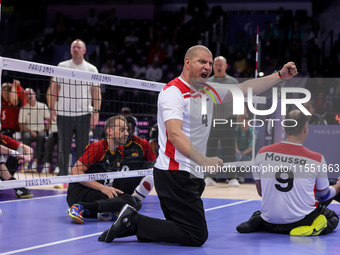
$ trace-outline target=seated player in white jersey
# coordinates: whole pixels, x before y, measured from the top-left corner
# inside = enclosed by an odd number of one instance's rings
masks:
[[[335,212],[320,204],[319,201],[325,201],[331,199],[340,192],[340,180],[333,186],[329,186],[327,174],[327,166],[323,155],[312,151],[303,146],[303,143],[307,137],[308,133],[308,123],[307,116],[303,114],[300,110],[293,110],[286,115],[286,125],[285,129],[286,135],[286,141],[263,147],[257,154],[254,165],[258,167],[253,173],[258,194],[262,197],[262,202],[261,211],[256,211],[249,220],[237,226],[237,231],[241,233],[247,233],[259,231],[265,231],[274,233],[287,234],[294,236],[309,236],[329,234],[338,226],[339,218]],[[312,165],[313,163],[315,167],[314,171],[307,167]]]

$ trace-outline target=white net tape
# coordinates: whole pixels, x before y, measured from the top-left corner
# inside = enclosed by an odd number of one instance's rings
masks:
[[[35,179],[17,180],[6,181],[0,182],[0,190],[22,187],[40,186],[49,185],[53,185],[63,183],[68,183],[88,181],[99,180],[111,180],[123,178],[140,177],[148,175],[152,175],[153,169],[146,169],[142,170],[125,171],[115,172],[111,172],[97,173],[78,175],[59,176],[51,177],[40,177]]]
[[[52,76],[89,82],[95,82],[115,86],[119,86],[127,88],[142,89],[146,90],[159,91],[163,88],[165,84],[156,82],[141,80],[134,79],[125,77],[121,77],[112,75],[108,75],[99,73],[91,73],[83,71],[65,68],[37,63],[19,60],[8,58],[0,57],[0,68],[3,70],[15,71],[24,73],[41,75],[46,76]]]

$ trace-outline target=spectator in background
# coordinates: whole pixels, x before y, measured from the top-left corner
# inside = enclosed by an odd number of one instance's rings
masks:
[[[147,80],[154,81],[158,82],[161,81],[163,74],[163,70],[159,67],[157,62],[155,61],[151,66],[150,64],[146,71],[146,77],[145,77]]]
[[[138,79],[145,79],[146,73],[147,67],[146,69],[147,64],[147,60],[146,57],[143,57],[139,60],[141,61],[137,64],[134,64],[132,68],[132,73],[133,73],[132,77]]]
[[[27,42],[25,45],[24,49],[20,50],[20,59],[29,61],[33,60],[33,59],[36,55],[36,53],[34,49],[32,47],[31,43]]]
[[[76,158],[79,158],[82,154],[89,141],[90,128],[95,128],[99,120],[99,113],[101,105],[101,95],[100,84],[85,82],[69,79],[65,79],[56,77],[51,80],[50,90],[51,92],[51,98],[49,107],[51,112],[50,117],[54,121],[57,114],[58,136],[58,155],[59,159],[58,162],[60,170],[59,175],[68,175],[68,169],[69,155],[71,151],[73,133],[75,133],[76,147]],[[87,62],[84,58],[86,51],[86,45],[82,40],[76,39],[71,44],[70,48],[72,59],[61,62],[57,66],[91,72],[98,73],[97,67]],[[91,108],[89,104],[89,100],[92,104]],[[57,101],[57,109],[54,109]],[[93,106],[93,112],[90,111]]]
[[[233,47],[233,52],[236,58],[236,55],[239,50],[240,51],[245,53],[249,51],[249,40],[246,40],[244,37],[244,32],[242,31],[238,31],[237,34],[237,38],[233,44],[232,49]],[[255,41],[255,45],[256,47],[256,43]]]
[[[1,133],[11,137],[13,137],[14,133],[20,131],[18,123],[18,119],[20,108],[25,105],[26,105],[27,101],[26,99],[24,90],[18,80],[14,80],[13,83],[2,83],[2,91],[1,96],[2,94],[1,107]]]
[[[48,138],[46,143],[45,152],[45,164],[43,168],[42,173],[49,173],[51,169],[52,163],[52,158],[54,147],[58,142],[58,133],[57,124],[56,120],[51,120],[51,117],[50,119],[50,128],[48,134]],[[50,105],[51,97],[50,88],[47,89],[46,96],[47,104]],[[57,161],[56,166],[53,172],[55,174],[59,174],[60,170],[58,164],[58,155],[57,157]],[[56,101],[55,109],[57,109],[57,103]]]
[[[152,126],[152,127],[149,134],[150,138],[149,142],[151,149],[153,152],[156,158],[158,157],[158,151],[159,147],[158,140],[158,125],[157,123]]]
[[[163,64],[165,61],[167,56],[166,52],[161,46],[161,41],[156,41],[156,43],[152,43],[150,53],[148,59],[148,63],[152,64],[156,62],[160,64]]]
[[[114,66],[115,62],[113,59],[107,59],[103,65],[102,66],[100,70],[101,73],[112,75],[115,74],[116,71]]]
[[[24,144],[30,147],[32,142],[34,139],[37,143],[33,162],[31,168],[34,172],[38,170],[38,163],[43,157],[43,153],[45,141],[45,132],[49,129],[50,125],[50,116],[48,107],[43,103],[36,101],[36,94],[34,90],[30,88],[25,88],[25,96],[27,100],[27,104],[20,109],[18,121],[22,134],[22,139]],[[45,125],[45,121],[49,122]]]
[[[2,181],[16,180],[13,175],[8,169],[5,163],[9,157],[15,158],[18,164],[22,165],[23,164],[28,164],[31,160],[33,156],[33,152],[32,148],[28,146],[18,142],[12,138],[5,135],[0,134],[0,177]],[[15,188],[15,194],[17,198],[23,199],[33,197],[33,194],[28,189],[24,188]]]
[[[247,161],[251,159],[252,158],[253,136],[253,128],[248,125],[248,121],[249,117],[245,109],[245,114],[243,115],[238,115],[237,118],[236,122],[241,124],[237,125],[235,129],[235,148],[236,160],[239,161]]]
[[[16,132],[20,132],[20,128],[18,122],[19,112],[21,107],[27,104],[26,98],[24,94],[24,90],[20,84],[20,81],[14,79],[13,83],[2,83],[1,100],[1,129],[0,133],[13,138]],[[6,166],[11,173],[14,173],[18,168],[17,160],[10,156],[6,162]]]
[[[246,77],[246,74],[249,67],[248,64],[247,60],[243,52],[242,51],[238,51],[236,54],[236,58],[234,62],[233,67],[232,69],[235,77]]]
[[[122,162],[130,162],[126,164],[126,168],[121,170],[132,170],[145,169],[153,167],[155,160],[155,156],[152,150],[148,141],[136,135],[134,135],[136,126],[136,122],[132,116],[126,117],[129,136],[125,145],[124,146],[124,156]]]
[[[89,14],[86,19],[86,24],[88,25],[89,33],[91,33],[95,32],[98,24],[98,18],[96,14],[96,10],[94,8],[90,8],[89,10]]]
[[[67,18],[62,14],[63,13],[58,12],[56,14],[56,21],[55,21],[53,34],[57,42],[61,42],[65,41],[69,34]]]
[[[169,37],[168,39],[167,37],[162,44],[161,46],[164,50],[166,53],[166,58],[165,63],[169,64],[173,64],[174,62],[174,47],[170,41]]]
[[[120,114],[124,116],[126,118],[130,117],[130,116],[134,119],[136,124],[139,122],[138,121],[136,117],[132,115],[132,112],[130,107],[122,107]],[[139,128],[138,130],[138,125],[136,125],[135,128],[135,130],[134,135],[138,135]]]
[[[277,29],[274,27],[270,21],[266,21],[264,30],[261,36],[261,43],[263,59],[263,64],[268,67],[266,68],[276,69],[278,58],[278,41],[279,43],[278,33]]]
[[[135,29],[131,29],[130,32],[130,34],[125,37],[124,40],[125,49],[128,57],[133,57],[136,51],[139,40],[139,38],[136,34],[136,30]]]
[[[338,37],[334,44],[334,54],[333,58],[334,58],[336,64],[339,65],[340,65],[340,34],[339,32]]]
[[[46,142],[45,153],[45,164],[43,168],[42,173],[49,173],[52,169],[51,170],[52,165],[53,151],[56,144],[57,146],[58,142],[58,132],[57,125],[56,121],[53,121],[49,130],[48,138]],[[59,174],[60,170],[58,164],[58,155],[57,157],[57,161],[55,169],[53,171],[54,174]]]
[[[332,102],[328,100],[326,100],[326,93],[323,91],[319,91],[316,93],[316,97],[314,102],[315,112],[321,115],[322,114],[323,114],[331,109],[331,104]]]
[[[238,115],[236,122],[240,124],[238,124],[235,129],[235,153],[236,161],[249,161],[252,159],[252,155],[254,140],[254,135],[256,137],[256,130],[249,126],[248,122],[249,116],[245,107],[245,111],[244,115]],[[246,181],[242,172],[238,168],[238,173],[236,174],[236,178],[229,180],[229,186],[237,187],[241,184],[238,183]]]
[[[223,42],[220,35],[218,34],[216,34],[215,39],[211,44],[211,46],[210,47],[213,54],[213,56],[224,56],[228,55],[228,51],[227,48]]]
[[[294,20],[292,26],[289,30],[288,35],[289,47],[290,59],[292,59],[296,64],[299,69],[301,68],[302,57],[303,49],[302,45],[303,39],[303,32],[301,28],[300,29],[299,24],[297,20]]]
[[[320,67],[321,48],[320,47],[322,43],[322,39],[320,33],[320,26],[318,21],[313,19],[312,23],[312,27],[308,36],[307,47],[307,63],[309,74],[310,72],[311,74],[314,69],[319,69]]]
[[[207,156],[217,156],[225,162],[231,162],[235,161],[234,146],[234,129],[228,125],[218,126],[211,128],[210,134],[207,147]],[[217,56],[214,60],[213,67],[214,75],[208,78],[208,82],[211,82],[223,84],[238,84],[239,82],[233,77],[227,74],[228,64],[226,58],[222,56]],[[229,121],[234,118],[233,113],[233,109],[232,102],[227,102],[220,105],[213,105],[213,119],[225,119]],[[212,175],[208,174],[208,175],[205,179],[206,185],[211,186],[217,185],[213,179],[212,180]]]
[[[308,122],[311,125],[325,125],[327,124],[326,120],[325,120],[317,113],[315,108],[314,103],[310,102],[308,102],[304,104],[305,108],[313,115],[307,116]]]

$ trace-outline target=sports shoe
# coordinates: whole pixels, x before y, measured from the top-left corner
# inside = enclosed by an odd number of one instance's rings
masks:
[[[249,220],[238,225],[236,228],[239,233],[249,233],[259,231],[262,221],[261,213],[260,211],[256,211],[250,218]]]
[[[66,183],[62,184],[55,184],[54,187],[56,189],[67,189],[68,188],[68,184]]]
[[[207,177],[204,179],[206,186],[216,186],[216,182],[210,177]]]
[[[59,175],[60,170],[58,166],[54,169],[53,173],[57,175],[58,173]]]
[[[98,212],[97,214],[97,218],[101,221],[116,221],[119,215],[119,212]]]
[[[321,214],[316,218],[310,226],[303,226],[297,227],[293,229],[290,231],[290,235],[295,236],[315,236],[320,235],[323,230],[327,227],[327,220],[325,216]]]
[[[81,205],[79,204],[75,204],[71,206],[72,207],[68,209],[67,212],[70,218],[74,221],[79,224],[82,224],[84,222],[84,218],[83,215],[84,211],[88,211],[83,209],[85,208]]]
[[[38,164],[38,162],[37,161],[33,161],[32,166],[31,164],[31,168],[32,172],[37,172]]]
[[[236,179],[231,179],[228,183],[229,186],[232,187],[239,187],[240,185],[239,181]]]
[[[122,209],[117,219],[108,230],[105,231],[99,236],[98,241],[104,241],[108,243],[112,242],[115,238],[119,236],[119,237],[135,235],[136,234],[136,230],[133,225],[131,221],[132,220],[132,216],[137,213],[136,209],[131,206],[127,204],[122,208]]]
[[[15,194],[18,199],[24,199],[33,197],[33,195],[29,189],[23,188],[15,188],[14,191],[15,189]]]
[[[49,173],[51,166],[52,165],[48,162],[45,162],[44,167],[43,165],[42,173],[47,174],[45,173]]]
[[[243,176],[239,177],[238,178],[239,183],[245,183],[245,177],[241,177]]]
[[[27,163],[22,167],[21,172],[24,173],[37,173],[37,169],[32,167],[32,165],[29,169],[28,167],[28,163]]]

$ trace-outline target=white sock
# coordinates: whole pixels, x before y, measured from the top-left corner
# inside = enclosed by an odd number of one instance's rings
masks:
[[[136,197],[141,200],[142,200],[150,193],[153,188],[154,184],[153,177],[152,175],[148,175],[143,178],[140,183],[136,188],[132,196]]]

